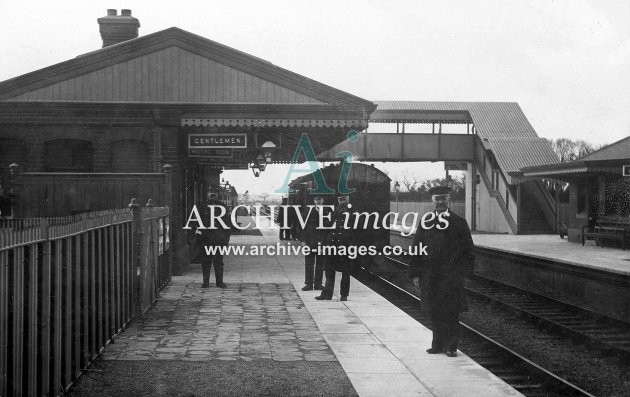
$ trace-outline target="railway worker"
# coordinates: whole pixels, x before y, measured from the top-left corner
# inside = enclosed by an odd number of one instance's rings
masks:
[[[227,286],[223,281],[224,265],[223,258],[223,254],[216,252],[211,255],[207,255],[204,246],[227,247],[229,243],[231,226],[230,219],[230,215],[224,203],[219,200],[219,188],[213,185],[208,191],[207,200],[204,206],[202,217],[204,224],[207,228],[195,230],[198,237],[199,253],[196,259],[200,260],[202,267],[203,281],[202,288],[209,288],[210,271],[213,264],[214,268],[216,286],[220,288],[227,288]],[[210,211],[213,211],[215,229],[209,229],[211,215]],[[225,211],[223,216],[220,217],[221,211],[221,206]],[[220,220],[224,221],[221,224]]]
[[[287,209],[288,224],[289,228],[288,233],[288,240],[299,240],[299,231],[300,233],[298,217],[297,212],[299,210],[291,206],[290,205]]]
[[[339,255],[335,253],[326,256],[324,267],[326,278],[325,286],[320,295],[314,298],[318,300],[331,300],[333,295],[336,275],[337,271],[342,273],[340,289],[340,301],[346,301],[349,294],[350,282],[350,276],[354,268],[356,260],[351,258],[346,255]],[[326,245],[338,247],[354,245],[355,235],[355,231],[344,227],[345,223],[346,213],[349,213],[349,196],[338,196],[338,205],[333,215],[332,220],[336,222],[335,229],[330,230],[325,240]]]
[[[449,211],[450,189],[447,185],[430,188],[435,211],[426,215],[426,222],[419,224],[412,244],[417,247],[421,242],[426,248],[426,253],[420,252],[412,258],[408,274],[416,287],[420,287],[422,309],[429,315],[433,324],[433,337],[431,347],[426,351],[430,354],[445,352],[448,357],[456,357],[459,338],[459,313],[467,310],[467,303],[464,288],[464,279],[472,270],[474,258],[473,243],[470,231],[465,219]]]
[[[285,228],[283,227],[286,221],[288,223],[288,198],[282,198],[282,202],[279,208],[277,218],[277,222],[280,228],[279,233],[279,240],[290,240],[290,229]]]
[[[301,236],[303,243],[308,246],[311,250],[309,254],[305,256],[305,285],[301,291],[319,290],[323,290],[323,264],[324,258],[317,254],[318,245],[324,245],[328,230],[319,226],[320,212],[324,210],[322,207],[324,200],[321,195],[314,196],[314,206],[310,212],[308,207],[303,207],[302,219],[306,220],[305,226]]]

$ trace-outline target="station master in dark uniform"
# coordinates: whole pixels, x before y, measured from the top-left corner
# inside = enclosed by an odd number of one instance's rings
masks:
[[[198,254],[196,259],[200,261],[202,266],[203,281],[202,288],[209,288],[210,270],[214,264],[214,269],[216,286],[220,288],[226,288],[227,286],[223,281],[224,263],[222,254],[218,252],[211,255],[207,255],[203,246],[225,247],[229,244],[231,229],[230,217],[226,207],[218,198],[219,188],[213,185],[209,190],[202,214],[203,223],[209,222],[211,216],[210,212],[212,209],[215,220],[215,225],[216,229],[209,229],[197,230],[199,247]],[[223,216],[219,216],[221,210],[221,206],[225,212]]]
[[[409,274],[415,286],[419,286],[423,309],[429,316],[433,324],[433,333],[432,346],[426,351],[430,354],[445,352],[448,357],[456,357],[459,338],[459,313],[468,309],[464,288],[464,280],[472,270],[474,258],[473,243],[469,227],[464,219],[449,210],[450,188],[445,185],[429,189],[435,208],[433,216],[427,216],[425,222],[418,225],[413,244],[417,247],[422,243],[426,250],[426,255],[419,250],[410,263]]]

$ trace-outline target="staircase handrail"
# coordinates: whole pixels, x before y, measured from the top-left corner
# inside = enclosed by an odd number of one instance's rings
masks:
[[[558,226],[557,223],[558,219],[557,214],[557,204],[555,199],[549,192],[540,180],[535,180],[534,183],[544,203],[545,208],[540,208],[550,224],[551,224],[554,231],[555,232]]]
[[[555,199],[549,192],[542,182],[538,180],[535,180],[536,184],[541,192],[545,202],[550,211],[555,215],[553,216],[557,216],[556,200]]]

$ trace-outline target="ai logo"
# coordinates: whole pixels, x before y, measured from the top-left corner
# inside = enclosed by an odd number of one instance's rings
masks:
[[[317,162],[316,156],[307,134],[303,133],[294,154],[293,160],[282,187],[276,190],[275,193],[295,193],[295,190],[289,187],[290,178],[293,173],[312,173],[317,188],[309,190],[311,194],[334,194],[335,190],[331,189],[327,184]],[[356,189],[347,187],[347,184],[350,173],[350,168],[352,164],[352,154],[348,151],[337,152],[335,156],[344,159],[337,187],[339,194],[345,195],[353,193]],[[305,169],[295,169],[295,165],[303,151],[309,168]],[[359,139],[359,132],[352,130],[347,133],[347,139],[353,142]]]

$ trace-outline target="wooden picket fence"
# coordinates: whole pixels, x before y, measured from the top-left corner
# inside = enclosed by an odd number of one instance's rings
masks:
[[[169,207],[141,208],[133,199],[128,209],[92,212],[67,217],[0,220],[0,396],[21,395],[57,395],[66,391],[112,339],[133,319],[142,315],[156,299],[159,291],[170,279],[171,260],[168,229]]]

